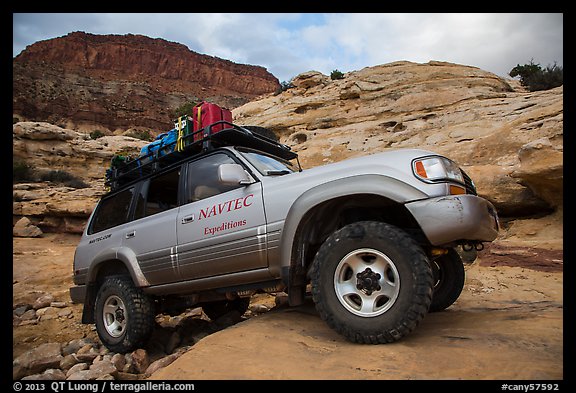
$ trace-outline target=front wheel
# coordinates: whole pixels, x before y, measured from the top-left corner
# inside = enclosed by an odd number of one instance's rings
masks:
[[[103,344],[112,352],[125,353],[134,350],[146,343],[152,332],[155,320],[154,307],[153,301],[139,289],[135,287],[129,277],[119,276],[113,276],[105,279],[98,292],[95,304],[95,322],[98,335]]]
[[[333,233],[322,245],[315,256],[310,275],[313,299],[321,318],[332,328],[352,342],[373,344],[394,342],[412,332],[427,313],[431,302],[433,283],[431,268],[428,259],[421,248],[410,236],[400,229],[385,223],[367,221],[350,224]]]
[[[434,289],[432,301],[429,312],[435,312],[441,311],[452,305],[459,297],[463,289],[465,282],[465,270],[460,255],[453,249],[449,249],[447,253],[432,261],[432,266],[434,281]]]

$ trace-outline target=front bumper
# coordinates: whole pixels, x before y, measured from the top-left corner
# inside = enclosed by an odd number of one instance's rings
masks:
[[[450,195],[407,203],[406,206],[418,223],[432,245],[439,246],[461,241],[482,242],[490,242],[496,239],[499,229],[499,222],[496,210],[490,202],[480,197],[472,195]]]

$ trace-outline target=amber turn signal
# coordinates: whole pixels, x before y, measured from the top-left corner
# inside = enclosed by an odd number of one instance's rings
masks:
[[[466,194],[466,192],[465,188],[451,184],[449,187],[451,196],[452,195],[455,195]]]

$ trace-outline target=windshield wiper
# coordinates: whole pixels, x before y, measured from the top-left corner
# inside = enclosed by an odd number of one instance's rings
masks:
[[[286,170],[268,170],[270,171],[266,171],[266,175],[269,176],[279,175],[283,175],[291,173],[290,171]]]

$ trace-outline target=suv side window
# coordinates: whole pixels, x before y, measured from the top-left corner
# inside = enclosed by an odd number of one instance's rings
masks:
[[[197,201],[229,191],[240,187],[240,185],[227,186],[220,183],[218,179],[218,167],[222,164],[232,164],[236,163],[231,157],[223,153],[211,155],[196,161],[190,162],[187,169],[187,199],[186,203]]]
[[[99,205],[91,224],[89,234],[98,232],[126,223],[129,219],[129,213],[130,205],[134,191],[134,187],[130,188],[103,200]]]
[[[180,174],[180,167],[171,171],[151,179],[143,185],[137,199],[134,219],[137,219],[155,214],[174,208],[178,206],[178,190]]]

